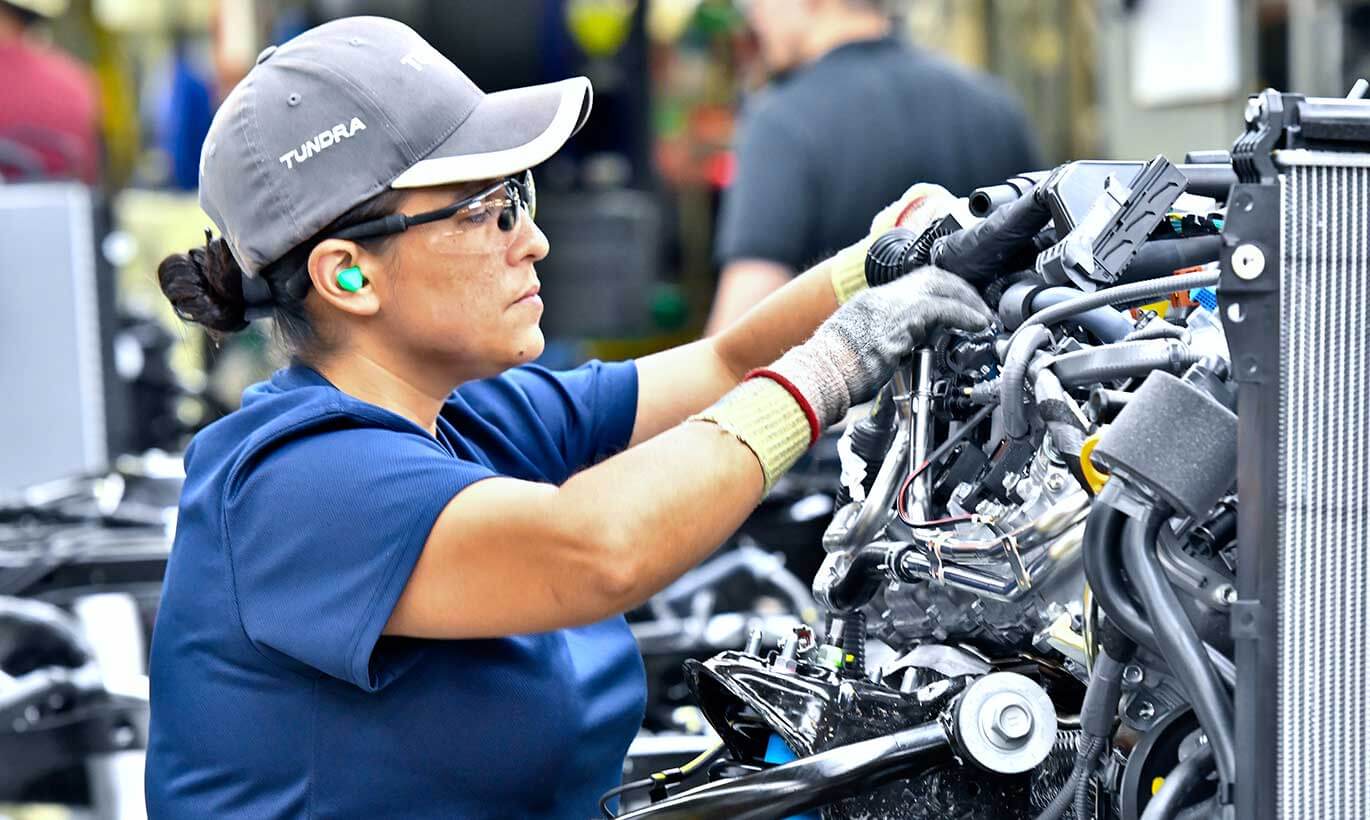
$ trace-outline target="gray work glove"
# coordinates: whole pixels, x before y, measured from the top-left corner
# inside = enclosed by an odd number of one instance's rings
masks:
[[[995,317],[973,287],[955,275],[932,267],[925,267],[889,284],[861,291],[832,314],[806,342],[789,350],[767,370],[784,378],[807,399],[823,429],[844,417],[851,406],[871,399],[892,376],[899,360],[920,344],[938,327],[973,331],[987,327]]]

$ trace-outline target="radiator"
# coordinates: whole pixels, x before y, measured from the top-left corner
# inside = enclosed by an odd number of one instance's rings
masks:
[[[1370,711],[1370,511],[1370,212],[1370,167],[1304,165],[1287,168],[1281,187],[1281,360],[1277,609],[1277,797],[1281,817],[1370,818],[1370,756],[1367,752]]]
[[[1269,91],[1251,99],[1245,131],[1231,150],[1239,183],[1232,188],[1223,236],[1221,306],[1239,384],[1238,531],[1238,601],[1231,610],[1238,676],[1236,699],[1238,762],[1235,807],[1238,818],[1370,818],[1370,453],[1370,101],[1307,98]]]

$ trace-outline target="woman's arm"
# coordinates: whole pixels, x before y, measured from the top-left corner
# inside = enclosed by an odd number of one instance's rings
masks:
[[[806,340],[837,306],[828,262],[824,262],[786,283],[718,335],[638,359],[639,398],[631,445],[636,445],[677,424],[713,403],[739,383],[746,373],[776,360],[784,351]]]
[[[712,552],[743,520],[761,498],[764,487],[791,466],[822,428],[840,418],[851,403],[870,399],[892,372],[900,356],[938,326],[982,328],[993,316],[971,287],[952,275],[929,269],[861,294],[842,307],[805,342],[770,364],[768,376],[749,379],[703,413],[572,477],[560,487],[496,477],[470,485],[455,496],[439,516],[387,626],[388,633],[433,638],[474,638],[534,632],[592,622],[635,607]],[[738,355],[761,357],[809,331],[803,310],[822,311],[823,297],[803,291],[817,285],[799,281],[739,323],[743,333],[753,320],[766,323],[768,338],[749,341],[761,349]],[[787,296],[797,301],[793,310],[785,310]]]
[[[635,607],[712,552],[742,522],[762,496],[762,472],[754,455],[734,437],[711,424],[684,424],[578,474],[559,487],[504,478],[476,482],[455,496],[440,515],[386,627],[386,633],[429,638],[475,638],[530,633],[590,623]]]
[[[957,201],[941,187],[920,183],[909,188],[900,199],[876,214],[867,236],[785,284],[716,335],[700,341],[639,359],[639,400],[631,444],[641,443],[707,406],[737,384],[747,372],[770,363],[788,349],[806,340],[839,304],[865,288],[864,264],[867,250],[875,238],[897,225],[919,230],[946,213]]]

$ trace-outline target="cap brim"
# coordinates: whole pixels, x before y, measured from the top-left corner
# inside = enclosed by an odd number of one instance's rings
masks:
[[[555,154],[589,117],[593,95],[590,81],[583,76],[557,82],[488,94],[461,125],[425,157],[398,176],[391,184],[391,188],[418,188],[507,176],[538,165]]]

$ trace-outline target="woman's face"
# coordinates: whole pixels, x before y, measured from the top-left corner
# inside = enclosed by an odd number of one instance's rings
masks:
[[[375,281],[380,301],[379,314],[386,338],[427,363],[451,365],[468,378],[483,378],[538,357],[545,344],[539,324],[543,311],[534,265],[550,251],[547,239],[521,207],[512,231],[500,230],[497,209],[416,226],[396,236],[384,253],[386,275]],[[490,187],[491,181],[420,189],[409,194],[399,210],[411,215],[443,208]]]

